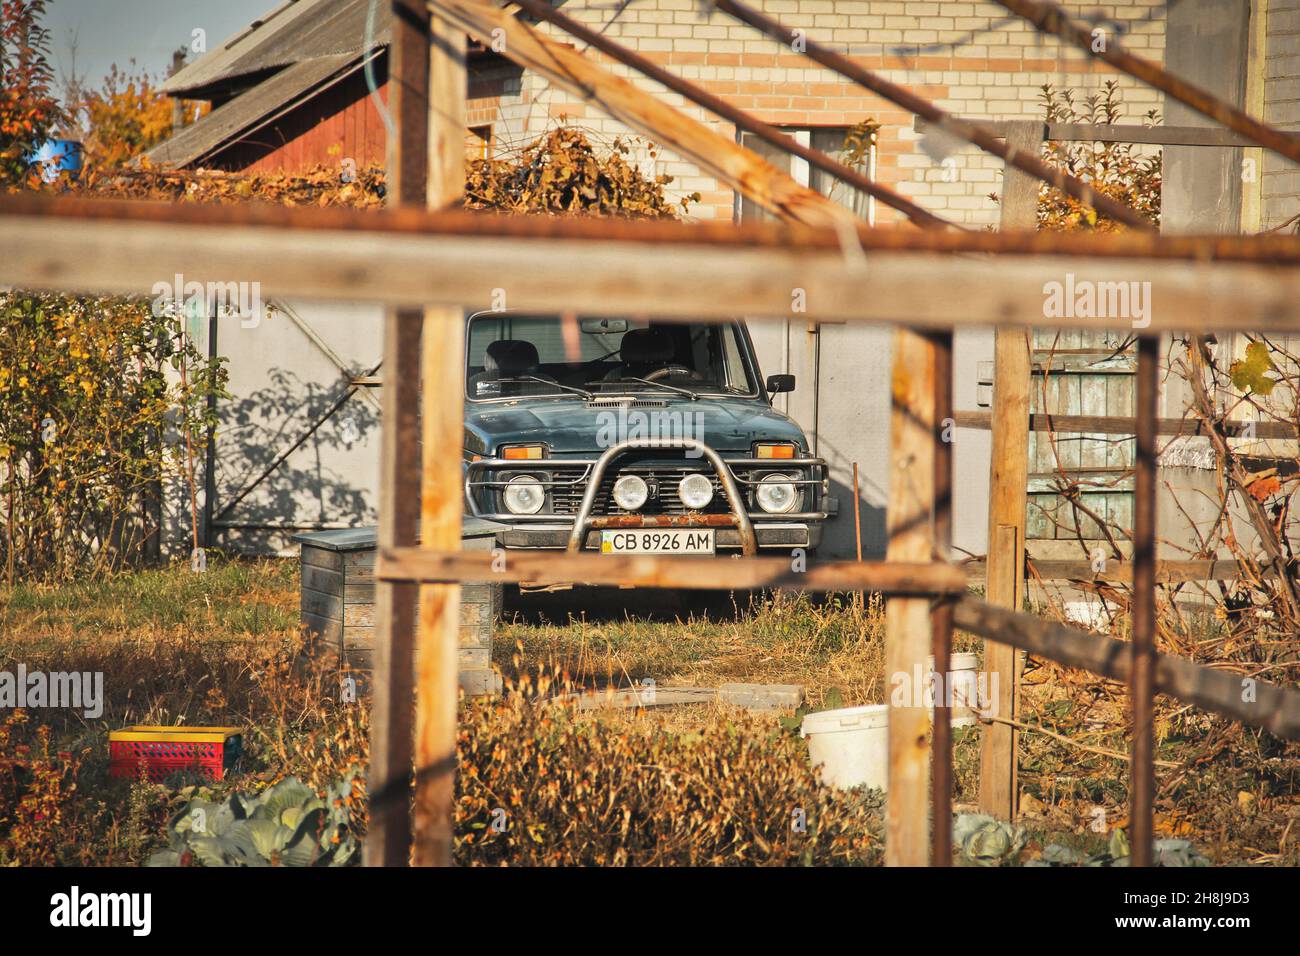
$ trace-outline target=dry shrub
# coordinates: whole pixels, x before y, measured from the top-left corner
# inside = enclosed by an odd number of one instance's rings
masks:
[[[801,740],[781,732],[773,722],[746,715],[719,713],[692,733],[671,733],[650,715],[614,727],[608,720],[578,714],[571,706],[536,700],[554,688],[546,675],[521,681],[499,704],[470,706],[463,711],[458,740],[458,796],[456,810],[456,860],[464,865],[816,865],[877,863],[881,852],[879,802],[873,791],[837,793],[818,784]],[[802,833],[794,824],[797,812],[806,825]]]

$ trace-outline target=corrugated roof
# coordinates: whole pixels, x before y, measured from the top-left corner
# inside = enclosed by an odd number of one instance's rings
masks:
[[[234,99],[226,103],[146,153],[145,157],[154,165],[176,168],[187,166],[208,157],[224,145],[256,128],[280,110],[331,80],[349,75],[362,67],[364,60],[354,52],[316,57],[288,66]]]
[[[209,52],[168,79],[161,88],[164,93],[200,98],[235,85],[242,79],[253,82],[267,74],[311,59],[361,53],[365,45],[365,31],[371,0],[289,0],[220,48]],[[372,46],[388,45],[392,10],[387,0],[376,0]]]

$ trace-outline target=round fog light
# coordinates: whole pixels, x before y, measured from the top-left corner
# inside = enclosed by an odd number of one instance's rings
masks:
[[[758,504],[767,513],[788,513],[794,511],[798,504],[799,498],[795,486],[789,476],[782,474],[770,474],[761,479],[755,493]]]
[[[624,475],[615,482],[612,493],[615,503],[622,509],[626,511],[635,511],[641,508],[646,502],[648,498],[648,487],[646,483],[641,477],[634,475]]]
[[[704,474],[695,473],[688,475],[681,480],[678,486],[678,497],[686,507],[695,510],[702,509],[708,505],[713,498],[714,490],[712,483]]]
[[[517,476],[509,481],[505,487],[503,496],[506,507],[513,514],[529,515],[538,513],[544,504],[545,494],[543,484],[532,476]]]

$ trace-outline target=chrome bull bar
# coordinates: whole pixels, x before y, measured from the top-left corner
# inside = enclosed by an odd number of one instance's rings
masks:
[[[734,477],[729,468],[718,453],[697,439],[681,438],[677,439],[633,439],[621,442],[607,449],[595,462],[569,537],[567,551],[574,554],[581,551],[588,531],[592,524],[591,512],[608,466],[613,459],[629,451],[651,449],[686,449],[698,451],[714,468],[726,497],[732,518],[739,533],[743,554],[750,557],[758,553],[757,536]],[[675,526],[689,526],[690,516],[673,516]],[[654,527],[653,516],[648,516],[645,524]]]

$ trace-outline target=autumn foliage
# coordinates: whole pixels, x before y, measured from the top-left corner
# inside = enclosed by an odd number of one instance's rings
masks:
[[[28,156],[45,141],[51,130],[64,116],[53,91],[53,72],[48,60],[48,32],[40,23],[46,7],[46,0],[0,0],[0,188],[11,188],[25,183],[29,178]]]

